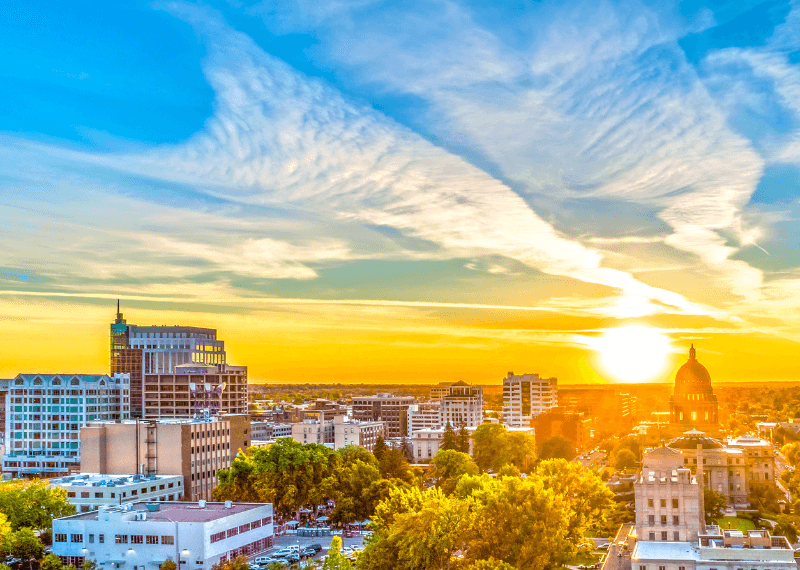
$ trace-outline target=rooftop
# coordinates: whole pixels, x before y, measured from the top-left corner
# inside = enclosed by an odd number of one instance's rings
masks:
[[[57,520],[67,520],[100,521],[120,517],[126,520],[135,521],[134,513],[146,513],[146,520],[151,522],[156,521],[186,523],[204,523],[267,506],[270,503],[228,503],[206,502],[204,506],[199,506],[204,502],[164,502],[154,503],[148,502],[128,503],[114,508],[77,514]]]
[[[150,475],[146,476],[138,475],[107,475],[91,473],[82,473],[78,475],[67,476],[50,480],[50,484],[62,487],[116,487],[128,485],[137,485],[151,481],[160,481],[178,478],[182,479],[182,475]]]

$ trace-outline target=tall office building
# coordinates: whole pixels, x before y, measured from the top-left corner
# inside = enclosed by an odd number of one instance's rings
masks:
[[[481,386],[472,386],[462,381],[449,385],[448,393],[441,398],[440,413],[440,424],[445,427],[448,423],[455,428],[465,426],[469,428],[477,428],[483,421],[483,390]]]
[[[126,373],[131,375],[131,416],[136,417],[160,417],[192,415],[198,406],[198,398],[210,403],[209,408],[217,406],[222,413],[245,413],[247,409],[247,367],[227,366],[224,341],[217,339],[216,329],[181,326],[150,326],[128,325],[120,311],[118,302],[115,321],[110,325],[110,373]],[[222,383],[226,384],[223,390],[235,394],[233,398],[215,395]],[[167,396],[168,391],[172,393],[172,398]]]
[[[80,429],[92,421],[117,421],[129,418],[130,394],[130,377],[126,374],[116,374],[112,377],[103,375],[49,374],[21,374],[11,381],[7,398],[7,408],[5,431],[6,452],[3,456],[3,471],[15,477],[26,476],[51,477],[57,475],[66,475],[70,469],[78,466],[81,460]]]
[[[503,381],[503,399],[504,403],[503,412],[504,423],[510,427],[527,427],[531,425],[531,420],[547,410],[557,407],[558,403],[557,384],[557,378],[542,378],[537,374],[529,374],[515,375],[511,371]]]
[[[380,393],[373,396],[352,397],[352,414],[354,419],[361,421],[384,421],[386,426],[386,438],[400,438],[408,435],[408,411],[410,406],[416,403],[414,396],[398,396],[388,393]]]

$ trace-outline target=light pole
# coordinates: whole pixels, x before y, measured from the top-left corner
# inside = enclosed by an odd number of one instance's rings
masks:
[[[186,557],[188,563],[188,557],[189,557],[191,553],[188,549],[183,549],[185,550],[180,551],[178,555],[178,570],[182,570],[180,565],[182,562],[181,556]]]

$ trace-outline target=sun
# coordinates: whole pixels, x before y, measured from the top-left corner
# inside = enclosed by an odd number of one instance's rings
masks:
[[[657,329],[641,326],[628,326],[614,329],[606,329],[601,337],[594,339],[591,344],[598,354],[598,364],[600,369],[615,380],[627,383],[655,381],[665,371],[668,361],[668,355],[671,349],[669,338]]]

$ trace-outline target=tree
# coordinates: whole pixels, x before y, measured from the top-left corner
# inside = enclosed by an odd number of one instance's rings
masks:
[[[23,481],[19,480],[0,483],[0,513],[5,514],[13,531],[24,527],[49,530],[52,523],[52,519],[70,515],[75,513],[75,507],[68,502],[65,489],[57,487],[49,487],[47,482],[37,479]]]
[[[800,442],[794,442],[792,443],[787,443],[781,448],[781,452],[784,456],[789,464],[796,467],[800,461]]]
[[[6,535],[2,546],[2,550],[5,554],[14,556],[23,560],[27,560],[31,558],[40,559],[44,552],[44,547],[40,540],[35,535],[31,528],[22,528]]]
[[[457,450],[463,453],[469,453],[470,449],[470,435],[464,423],[462,423],[457,436]]]
[[[554,435],[544,440],[541,445],[539,452],[540,460],[561,458],[570,461],[575,458],[576,452],[574,444],[568,439],[562,435]]]
[[[379,436],[377,439],[372,452],[376,459],[380,462],[384,455],[389,449],[385,442],[383,437]]]
[[[477,466],[467,454],[453,450],[439,450],[431,461],[433,467],[429,474],[429,479],[432,480],[437,487],[441,487],[444,494],[448,495],[452,493],[459,479],[464,475],[473,475],[477,474],[478,470]]]
[[[387,450],[382,456],[380,463],[380,469],[381,475],[385,478],[390,478],[399,479],[407,483],[411,483],[414,478],[410,470],[410,466],[403,453],[398,450]]]
[[[285,564],[278,562],[274,562],[267,566],[267,570],[287,570],[287,566]]]
[[[775,484],[770,482],[763,482],[751,481],[748,494],[748,498],[751,504],[761,510],[771,513],[780,513],[780,506],[778,502],[783,496],[781,492]]]
[[[240,555],[235,558],[227,560],[223,563],[220,563],[213,565],[211,570],[250,570],[248,559],[247,555]]]
[[[352,565],[348,559],[341,553],[342,544],[342,540],[339,536],[334,536],[331,542],[328,553],[321,570],[352,570]]]
[[[784,536],[787,538],[790,544],[796,543],[798,538],[798,531],[795,525],[788,517],[779,517],[772,530],[772,535]]]
[[[168,559],[163,562],[159,565],[159,570],[177,570],[177,564],[173,561]]]
[[[40,565],[40,570],[62,570],[63,564],[60,557],[53,554],[49,554],[45,556]]]
[[[637,466],[637,460],[635,455],[629,449],[623,448],[616,452],[613,457],[613,464],[615,469],[620,470],[626,470],[635,469]]]
[[[479,425],[473,434],[473,457],[480,470],[498,472],[505,464],[511,464],[515,466],[522,472],[529,472],[533,466],[536,456],[535,438],[529,434],[516,432],[510,433],[502,424],[494,424],[487,423]]]
[[[446,424],[445,431],[444,431],[442,444],[439,450],[458,450],[458,446],[457,437],[453,428],[449,421]]]
[[[722,493],[717,492],[710,489],[704,489],[705,523],[710,525],[713,524],[717,524],[718,519],[722,518],[724,509],[727,507],[728,502],[726,496]]]

